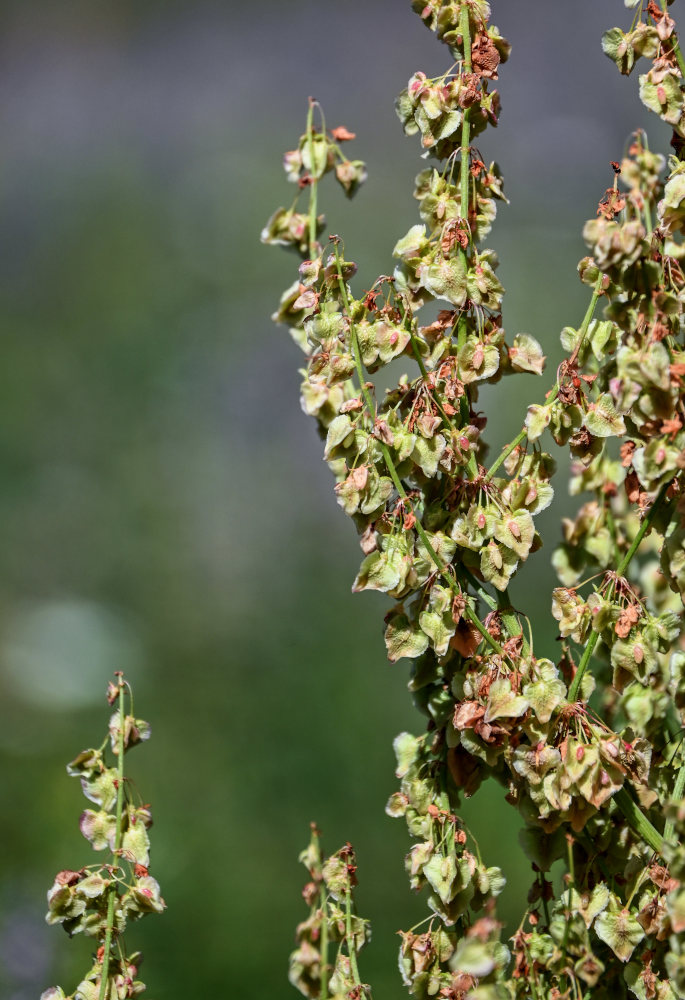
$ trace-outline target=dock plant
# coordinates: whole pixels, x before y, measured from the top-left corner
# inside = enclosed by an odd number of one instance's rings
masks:
[[[410,660],[409,690],[426,723],[421,731],[396,737],[398,786],[385,809],[406,821],[411,844],[405,863],[411,888],[426,895],[426,922],[400,934],[400,972],[410,996],[475,1000],[685,997],[685,779],[681,730],[685,698],[683,626],[685,583],[684,235],[685,229],[685,63],[668,2],[625,0],[630,25],[605,32],[601,46],[623,75],[638,77],[640,99],[673,130],[670,155],[653,150],[643,132],[633,134],[625,155],[606,167],[608,184],[582,233],[589,252],[577,268],[588,295],[587,309],[560,332],[566,356],[552,377],[544,375],[544,349],[531,335],[505,332],[497,255],[489,243],[498,208],[506,200],[500,168],[482,159],[475,141],[501,117],[498,79],[511,53],[485,0],[414,0],[411,7],[448,50],[445,72],[413,74],[395,104],[403,130],[418,141],[424,164],[414,183],[419,220],[393,244],[393,273],[357,279],[350,248],[328,231],[320,209],[322,184],[332,177],[352,198],[367,177],[364,164],[346,153],[355,136],[345,127],[328,129],[318,102],[310,100],[305,132],[284,161],[297,198],[271,215],[261,239],[294,251],[302,262],[276,313],[303,353],[302,407],[318,424],[338,503],[357,528],[362,553],[353,591],[382,590],[393,602],[384,619],[388,660]],[[355,866],[349,846],[326,860],[316,832],[303,858],[311,878],[304,892],[311,914],[299,928],[290,981],[307,997],[323,1000],[371,996],[356,960],[368,930],[351,905]],[[496,905],[507,875],[483,859],[459,816],[460,803],[492,776],[525,822],[521,841],[531,865],[531,888],[518,930],[504,939]],[[541,556],[537,516],[554,502],[556,460],[571,454],[570,490],[579,507],[551,539],[558,583],[547,603],[561,639],[554,659],[535,655],[535,633],[544,626],[510,601],[509,581]],[[480,387],[524,372],[538,377],[519,432],[494,460],[487,461],[486,418],[478,406]],[[384,393],[373,376],[401,358],[408,370]],[[567,872],[559,889],[549,873],[559,860]]]
[[[92,806],[82,812],[79,823],[80,831],[96,852],[106,852],[108,860],[87,864],[76,870],[66,869],[58,872],[48,894],[47,923],[61,925],[70,937],[80,934],[93,939],[95,950],[92,965],[73,992],[68,994],[58,985],[43,992],[40,1000],[128,1000],[142,994],[146,988],[139,976],[141,953],[128,951],[125,936],[127,925],[151,913],[161,913],[165,907],[158,882],[150,873],[150,841],[148,832],[152,822],[150,806],[143,802],[128,775],[125,760],[127,752],[150,737],[150,724],[134,716],[132,690],[122,674],[117,673],[107,692],[107,701],[114,709],[105,738],[99,747],[84,750],[67,765],[67,774],[80,780],[83,794]]]

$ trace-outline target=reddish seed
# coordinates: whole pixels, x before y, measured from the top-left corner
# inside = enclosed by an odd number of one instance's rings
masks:
[[[578,746],[576,750],[576,759],[579,763],[584,759],[585,753],[585,748],[582,746]]]

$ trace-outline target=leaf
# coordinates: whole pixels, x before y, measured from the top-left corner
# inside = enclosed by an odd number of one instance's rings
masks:
[[[617,26],[603,33],[601,44],[604,52],[616,65],[622,74],[629,75],[632,70],[635,60],[635,52],[631,42],[630,34],[623,32]]]
[[[458,353],[458,370],[460,378],[466,383],[474,382],[492,377],[497,371],[499,367],[499,350],[492,344],[482,344],[479,340],[471,339],[466,342]]]
[[[393,663],[403,657],[416,658],[426,651],[430,642],[422,629],[412,626],[405,614],[397,614],[392,617],[387,625],[384,637],[389,660]]]
[[[525,420],[525,424],[529,441],[533,442],[539,438],[550,423],[551,417],[551,410],[549,406],[545,406],[538,404],[532,404],[528,408]]]
[[[514,370],[536,374],[542,374],[544,367],[545,359],[540,344],[531,334],[521,333],[515,336],[513,344],[509,349],[509,359]]]
[[[443,299],[458,307],[464,306],[467,296],[467,266],[461,256],[448,259],[439,256],[436,260],[419,268],[419,279],[422,286],[438,299]]]
[[[342,414],[334,418],[328,428],[324,455],[324,459],[328,459],[333,451],[349,437],[353,434],[353,429],[350,417],[346,414]]]
[[[402,553],[394,546],[390,552],[377,550],[366,556],[361,565],[352,587],[352,591],[356,593],[367,589],[388,592],[396,589],[407,572],[407,565]]]
[[[537,661],[536,668],[538,679],[532,683],[525,684],[522,689],[522,693],[539,720],[543,724],[549,721],[555,709],[565,701],[567,693],[566,685],[560,677],[556,666],[550,660],[542,659]]]
[[[419,614],[419,623],[422,630],[429,638],[437,656],[442,656],[448,651],[450,640],[456,631],[456,625],[450,611],[442,613],[431,610]]]
[[[592,434],[598,437],[622,436],[626,430],[623,417],[617,412],[610,393],[602,393],[595,402],[590,404],[584,419],[585,426]]]
[[[535,530],[532,516],[526,509],[520,509],[514,512],[506,514],[496,523],[494,532],[495,538],[518,555],[520,559],[525,560],[529,554],[535,535]]]
[[[442,434],[438,434],[431,438],[416,437],[411,459],[420,467],[422,471],[427,477],[431,478],[435,476],[437,472],[439,462],[446,448],[446,441]]]
[[[79,825],[82,835],[90,842],[93,849],[99,851],[114,844],[114,840],[116,828],[116,816],[102,810],[97,812],[87,809],[81,814]]]
[[[515,718],[523,715],[529,706],[528,700],[521,695],[517,695],[512,691],[510,679],[506,678],[499,678],[491,684],[484,720],[488,723],[499,718]]]
[[[420,744],[418,739],[408,732],[402,732],[393,740],[393,747],[397,761],[397,767],[395,772],[396,778],[404,778],[410,769],[412,764],[418,759]]]
[[[145,866],[149,866],[149,851],[150,843],[148,834],[144,823],[138,818],[134,824],[129,817],[129,824],[122,837],[122,848],[125,853],[133,858],[134,862]]]
[[[619,960],[625,963],[629,960],[635,948],[644,938],[644,932],[637,919],[628,909],[622,907],[618,898],[612,893],[609,900],[607,908],[597,916],[594,926],[595,932],[602,941],[609,946]]]
[[[466,938],[462,938],[450,963],[451,967],[459,972],[479,978],[487,976],[495,969],[496,964],[492,952],[492,943]]]
[[[590,928],[596,917],[607,908],[610,898],[610,891],[605,883],[598,883],[591,892],[587,891],[580,893],[573,888],[571,892],[571,906],[573,910],[581,915],[588,929]]]
[[[435,853],[423,868],[424,874],[429,883],[444,904],[449,903],[453,896],[453,886],[458,874],[455,858],[451,855],[443,855]]]
[[[480,569],[485,579],[501,591],[505,590],[518,564],[518,560],[515,553],[505,545],[499,545],[492,540],[481,551]]]

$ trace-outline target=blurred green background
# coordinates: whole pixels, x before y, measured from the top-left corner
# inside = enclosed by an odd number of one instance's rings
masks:
[[[102,694],[113,669],[124,669],[135,687],[137,709],[153,726],[153,740],[130,756],[131,773],[154,812],[152,871],[160,880],[169,911],[132,928],[129,941],[147,954],[143,972],[151,998],[296,996],[284,977],[295,923],[305,915],[297,856],[316,817],[330,851],[349,839],[359,851],[361,909],[374,923],[374,940],[362,967],[379,1000],[402,992],[395,969],[396,931],[421,919],[424,905],[406,887],[402,860],[408,844],[404,826],[384,816],[384,803],[395,785],[391,739],[401,728],[423,727],[406,692],[406,664],[387,665],[382,640],[383,598],[349,593],[360,555],[353,527],[337,507],[314,427],[298,408],[300,353],[268,317],[294,274],[296,259],[258,244],[259,231],[271,211],[293,195],[282,174],[281,155],[298,141],[310,93],[322,101],[330,125],[344,124],[359,134],[352,150],[369,162],[369,184],[350,206],[336,190],[322,193],[330,232],[344,233],[348,255],[360,264],[359,288],[391,269],[391,245],[418,219],[410,185],[421,164],[416,142],[404,139],[391,104],[413,70],[436,74],[447,67],[446,54],[403,1],[207,3],[202,0],[20,0],[0,4],[0,212],[2,352],[0,375],[0,737],[3,864],[0,879],[0,995],[8,1000],[32,1000],[54,982],[72,991],[90,960],[91,944],[44,925],[45,893],[58,869],[92,862],[76,822],[86,802],[63,765],[84,747],[100,743],[109,713]],[[500,127],[482,139],[482,155],[501,162],[509,199],[488,242],[501,252],[507,331],[534,333],[549,354],[548,374],[560,361],[559,329],[579,322],[588,297],[575,275],[583,220],[592,215],[631,130],[645,122],[633,80],[623,81],[598,47],[601,31],[627,15],[619,0],[585,0],[572,4],[494,0],[494,19],[515,49],[499,80],[504,110]],[[516,843],[517,821],[497,788],[485,788],[463,811],[489,864],[502,864],[510,877],[501,912],[514,930],[529,886]],[[527,401],[541,399],[551,379],[520,375],[482,394],[495,448],[520,428]],[[547,545],[520,573],[515,596],[528,612],[549,622],[550,552],[559,535],[559,513],[570,509],[561,472],[557,482],[561,503],[542,525]],[[538,633],[536,652],[555,654],[553,623]],[[651,141],[665,149],[669,135],[652,121]]]

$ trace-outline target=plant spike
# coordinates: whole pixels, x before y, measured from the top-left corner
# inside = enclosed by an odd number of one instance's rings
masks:
[[[96,811],[89,808],[80,815],[80,830],[96,852],[110,848],[111,862],[85,866],[77,871],[65,870],[58,873],[48,895],[47,923],[62,925],[70,937],[78,933],[94,938],[97,943],[95,962],[73,993],[67,996],[59,985],[44,991],[40,1000],[127,1000],[144,992],[145,984],[136,977],[142,957],[139,952],[127,954],[123,934],[128,923],[151,913],[161,913],[165,907],[157,881],[149,874],[149,830],[152,820],[149,805],[135,803],[124,767],[126,751],[150,737],[150,724],[134,716],[132,692],[122,673],[117,671],[115,682],[108,685],[107,701],[117,707],[109,722],[109,733],[99,748],[83,750],[67,767],[67,774],[79,778],[86,798],[100,808]],[[115,765],[107,765],[106,748],[109,741]]]
[[[499,95],[490,87],[510,49],[493,25],[487,0],[413,0],[412,7],[450,50],[454,66],[437,79],[415,72],[396,104],[406,134],[420,136],[424,157],[434,161],[415,178],[421,220],[395,245],[396,271],[378,278],[360,299],[350,288],[357,267],[346,258],[338,235],[320,244],[326,221],[318,212],[320,182],[332,172],[351,196],[367,176],[363,162],[347,160],[340,147],[353,134],[313,124],[316,103],[311,101],[305,134],[284,160],[288,178],[310,193],[307,212],[281,208],[269,219],[261,238],[300,253],[299,280],[284,293],[277,315],[307,356],[301,406],[318,421],[339,504],[355,522],[364,556],[352,590],[379,589],[397,602],[386,616],[385,641],[389,660],[411,659],[410,692],[429,723],[424,735],[401,734],[395,741],[399,787],[386,806],[390,816],[404,816],[414,843],[406,860],[411,887],[428,890],[429,929],[403,932],[399,966],[410,995],[481,1000],[634,996],[641,1000],[685,998],[685,853],[685,766],[658,744],[672,737],[684,705],[685,654],[680,647],[685,589],[685,504],[681,498],[685,450],[683,307],[685,303],[685,162],[684,62],[667,2],[624,0],[635,12],[631,29],[606,32],[602,47],[626,75],[641,56],[653,61],[639,82],[642,101],[675,129],[669,177],[662,181],[664,162],[638,133],[583,233],[592,255],[580,262],[579,274],[592,293],[581,327],[561,331],[567,354],[543,403],[529,405],[523,429],[486,470],[483,416],[477,412],[478,387],[511,372],[543,373],[543,350],[527,333],[505,342],[496,254],[480,246],[504,197],[499,167],[482,162],[472,139],[499,119]],[[552,559],[562,584],[551,597],[562,640],[559,662],[537,657],[508,596],[508,582],[540,544],[533,518],[552,503],[555,462],[538,444],[545,429],[573,457],[571,491],[595,494],[564,527],[564,540]],[[500,781],[525,820],[522,843],[535,871],[527,909],[507,950],[494,907],[505,882],[499,868],[486,867],[458,816],[460,799],[474,794],[487,776]],[[372,376],[399,356],[419,367],[379,399]],[[324,897],[319,887],[310,900],[324,956],[329,940]],[[328,998],[327,959],[318,955],[319,973],[307,995]],[[568,863],[567,883],[557,895],[547,873],[558,859]],[[432,324],[420,325],[419,310],[435,299],[447,305]],[[358,975],[344,985],[363,990]],[[576,667],[573,643],[583,649]]]

